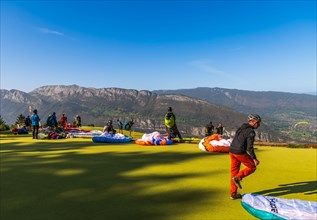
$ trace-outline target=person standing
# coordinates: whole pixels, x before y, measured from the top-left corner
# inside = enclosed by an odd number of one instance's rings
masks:
[[[106,125],[106,127],[105,125],[103,131],[104,133],[115,134],[116,132],[117,131],[113,128],[113,124],[112,120],[109,120]]]
[[[221,123],[218,123],[217,127],[216,125],[216,133],[220,135],[223,135],[223,131],[224,129]]]
[[[134,120],[132,119],[124,123],[124,130],[130,131],[129,132],[129,137],[133,137],[131,135],[132,131],[132,127],[134,124]]]
[[[117,120],[117,124],[119,133],[122,133],[123,135],[123,122],[118,119]]]
[[[176,118],[172,110],[172,107],[168,107],[168,109],[167,113],[166,113],[164,118],[164,122],[166,129],[167,135],[168,133],[168,138],[169,140],[177,136],[178,136],[180,141],[182,141],[182,138],[180,133],[177,127],[176,122]]]
[[[54,128],[55,130],[58,124],[56,114],[56,112],[53,112],[52,117],[52,124]]]
[[[38,139],[39,124],[40,120],[40,119],[37,113],[37,109],[36,108],[33,112],[32,116],[31,117],[32,124],[33,130],[32,135],[33,133],[33,139]]]
[[[81,127],[81,117],[78,115],[76,115],[75,119],[75,123],[77,127]]]
[[[242,198],[241,194],[237,193],[238,188],[242,189],[240,181],[244,178],[256,171],[256,167],[259,163],[255,154],[253,144],[254,144],[255,134],[256,136],[254,129],[260,128],[261,118],[258,114],[250,114],[248,117],[248,123],[243,123],[239,129],[237,130],[234,138],[230,146],[229,154],[231,161],[231,176],[230,183],[231,187],[230,192],[230,199],[237,199]],[[246,168],[240,171],[241,164],[243,164]]]
[[[28,131],[30,130],[30,127],[32,122],[29,115],[27,115],[27,117],[25,119],[25,126]]]
[[[205,130],[205,137],[211,136],[213,134],[214,126],[212,123],[212,121],[211,121],[206,125]]]
[[[66,127],[67,123],[67,117],[64,112],[60,118],[61,124],[63,129]]]

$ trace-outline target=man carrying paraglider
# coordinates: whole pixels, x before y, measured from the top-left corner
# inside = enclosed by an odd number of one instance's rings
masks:
[[[240,181],[244,178],[256,171],[256,167],[259,163],[256,157],[253,146],[254,140],[256,135],[254,129],[260,128],[261,118],[258,114],[250,114],[248,117],[248,123],[243,123],[239,129],[237,130],[234,138],[231,144],[229,153],[231,161],[231,178],[230,182],[231,186],[230,195],[231,200],[243,198],[241,194],[237,193],[238,188],[242,189]],[[246,167],[241,171],[239,170],[242,163]]]

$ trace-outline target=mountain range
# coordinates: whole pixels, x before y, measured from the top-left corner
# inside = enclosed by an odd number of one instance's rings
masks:
[[[40,87],[28,93],[17,90],[7,90],[1,89],[1,116],[8,124],[13,124],[19,114],[25,115],[30,114],[30,110],[38,109],[40,117],[45,121],[49,114],[56,112],[58,116],[65,112],[70,122],[77,113],[82,117],[83,125],[91,124],[102,126],[110,119],[114,120],[119,119],[123,121],[134,119],[135,123],[134,129],[146,132],[156,130],[164,132],[163,118],[168,106],[172,106],[176,115],[178,127],[185,136],[196,136],[200,137],[204,135],[204,127],[210,120],[216,124],[220,122],[224,125],[227,135],[232,137],[239,126],[246,121],[247,114],[253,112],[260,114],[263,119],[263,124],[258,130],[257,139],[261,141],[276,142],[295,141],[288,133],[282,132],[292,127],[296,121],[309,121],[305,128],[314,129],[309,133],[312,138],[303,137],[297,138],[297,141],[314,142],[317,129],[312,125],[316,125],[316,96],[310,95],[274,92],[257,92],[216,88],[201,88],[182,90],[162,90],[152,91],[115,88],[103,88],[99,89],[82,87],[75,85],[68,86],[60,85]]]
[[[208,88],[202,87],[200,88],[172,90],[158,90],[152,91],[158,94],[179,94],[188,96],[231,108],[243,113],[248,114],[253,112],[261,115],[264,121],[271,129],[279,132],[289,138],[315,142],[317,141],[317,95],[267,91],[250,91],[233,89],[215,88]]]

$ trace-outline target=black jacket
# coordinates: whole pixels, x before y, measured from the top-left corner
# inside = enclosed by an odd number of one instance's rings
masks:
[[[106,123],[108,124],[104,127],[103,132],[106,132],[111,134],[115,134],[116,132],[116,130],[114,129],[112,124],[110,124]]]
[[[254,159],[256,159],[256,154],[255,156],[253,145],[255,137],[255,135],[256,135],[253,127],[247,123],[244,123],[236,132],[235,136],[231,144],[230,148],[230,152],[234,154],[243,154],[249,152],[249,155]]]

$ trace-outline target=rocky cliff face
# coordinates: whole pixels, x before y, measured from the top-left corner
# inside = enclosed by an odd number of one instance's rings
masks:
[[[76,85],[70,86],[46,86],[38,88],[29,93],[25,93],[15,90],[1,90],[1,116],[9,123],[13,123],[19,114],[28,114],[29,106],[38,109],[40,117],[45,121],[48,115],[54,111],[59,116],[65,112],[70,122],[76,114],[81,115],[83,124],[93,124],[97,126],[103,126],[110,119],[114,120],[119,119],[126,121],[133,118],[135,122],[134,128],[137,130],[151,132],[155,130],[164,131],[163,118],[168,106],[172,106],[177,118],[177,124],[179,128],[184,136],[195,136],[202,137],[204,134],[204,126],[211,120],[215,123],[221,122],[225,127],[229,135],[233,135],[235,131],[246,119],[246,115],[230,108],[215,104],[210,103],[206,101],[182,95],[164,94],[159,95],[153,92],[114,88],[102,88],[100,89],[80,87]],[[272,131],[264,124],[259,131],[258,137],[263,141],[276,141],[280,139],[279,135]]]
[[[35,101],[41,102],[39,101],[41,100],[37,100],[33,97],[27,93],[21,92],[23,91],[15,90],[9,90],[11,91],[5,90],[1,90],[1,100],[9,100],[16,103],[31,103]]]

